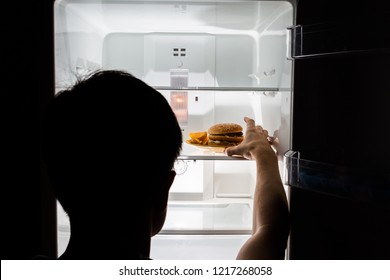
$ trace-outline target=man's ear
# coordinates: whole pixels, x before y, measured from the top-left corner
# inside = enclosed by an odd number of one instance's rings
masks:
[[[174,181],[176,174],[177,173],[173,170],[171,170],[167,175],[164,183],[162,186],[161,193],[160,195],[165,199],[161,200],[165,203],[167,203],[168,199],[169,191]],[[166,207],[166,204],[165,205]]]
[[[172,171],[169,171],[167,178],[167,183],[166,188],[167,186],[167,191],[168,193],[173,183],[176,176],[176,172],[174,170],[170,170]]]
[[[160,210],[166,209],[168,201],[169,191],[174,181],[176,175],[176,171],[170,170],[162,179],[161,186],[160,184],[158,193],[155,193],[155,198],[157,203],[154,204],[155,206],[158,205]]]

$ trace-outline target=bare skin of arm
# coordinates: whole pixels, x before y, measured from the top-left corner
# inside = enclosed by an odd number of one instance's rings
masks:
[[[268,140],[268,132],[259,125],[256,125],[253,119],[245,117],[244,119],[247,125],[244,141],[238,146],[226,148],[225,153],[230,156],[237,155],[256,161],[256,184],[253,203],[253,220],[252,235],[243,245],[237,255],[237,259],[284,259],[286,246],[289,233],[289,213],[287,199],[283,185],[280,176],[277,157]]]

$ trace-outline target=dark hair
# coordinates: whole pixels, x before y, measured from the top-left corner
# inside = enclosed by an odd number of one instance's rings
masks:
[[[52,180],[54,192],[65,211],[69,212],[74,205],[85,204],[88,199],[97,203],[101,200],[114,200],[123,199],[127,196],[139,196],[151,192],[154,185],[158,184],[159,176],[171,169],[181,150],[182,140],[182,133],[177,120],[166,98],[160,93],[139,79],[124,71],[112,70],[99,70],[76,82],[74,86],[59,93],[48,106],[44,119],[42,149],[49,176]]]

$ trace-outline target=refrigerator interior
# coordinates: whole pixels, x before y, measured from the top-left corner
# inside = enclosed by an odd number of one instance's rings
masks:
[[[280,158],[280,170],[283,177],[282,156],[290,147],[290,128],[292,61],[287,58],[289,39],[288,27],[293,24],[293,5],[286,1],[158,1],[60,0],[54,4],[55,26],[55,71],[57,92],[69,86],[76,78],[98,69],[117,69],[126,70],[155,88],[166,97],[175,112],[181,126],[184,140],[189,138],[189,133],[195,131],[207,131],[208,127],[219,122],[235,122],[245,127],[243,116],[252,117],[278,139],[276,150]],[[252,219],[252,198],[255,181],[255,162],[227,156],[212,149],[195,147],[184,142],[182,152],[175,166],[177,176],[171,189],[166,223],[160,234],[152,238],[151,258],[160,259],[234,259],[239,247],[250,236]],[[67,218],[59,205],[58,210],[58,225],[59,255],[63,252],[69,239],[69,227]],[[148,110],[146,103],[143,109]]]

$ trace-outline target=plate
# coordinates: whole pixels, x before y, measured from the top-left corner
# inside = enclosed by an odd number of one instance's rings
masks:
[[[193,144],[189,142],[189,140],[184,141],[189,145],[202,151],[208,152],[219,153],[224,153],[225,147],[216,147],[205,145],[197,144]]]

